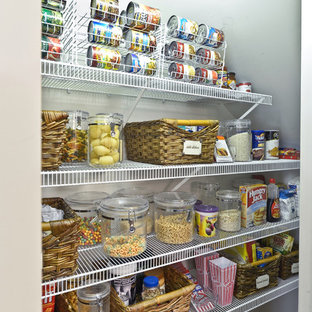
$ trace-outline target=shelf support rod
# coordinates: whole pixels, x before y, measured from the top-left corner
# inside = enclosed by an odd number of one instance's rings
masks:
[[[184,178],[183,180],[174,187],[173,187],[171,191],[174,192],[178,190],[179,189],[192,178],[192,176],[196,176],[196,174],[200,171],[201,167],[196,168],[192,173],[192,175],[191,177]]]
[[[251,107],[240,117],[239,118],[239,119],[243,119],[249,115],[252,111],[258,107],[258,105],[262,104],[264,100],[262,97],[258,102],[257,102]]]

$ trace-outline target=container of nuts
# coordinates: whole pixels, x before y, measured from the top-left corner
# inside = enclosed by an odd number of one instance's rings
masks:
[[[170,244],[182,244],[190,242],[193,240],[194,230],[194,205],[196,201],[195,197],[191,194],[183,192],[165,192],[154,195],[155,209],[155,229],[156,237],[159,241]]]

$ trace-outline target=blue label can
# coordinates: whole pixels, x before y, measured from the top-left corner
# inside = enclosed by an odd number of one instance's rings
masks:
[[[263,130],[252,130],[252,150],[253,160],[264,160],[265,148],[265,131]]]

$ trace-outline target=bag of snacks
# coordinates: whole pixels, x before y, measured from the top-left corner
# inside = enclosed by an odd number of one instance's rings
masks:
[[[291,252],[293,245],[294,241],[294,237],[286,233],[281,233],[264,239],[263,241],[264,245],[272,247],[274,251],[281,253],[283,255],[285,255]]]
[[[279,198],[280,204],[280,211],[281,219],[287,221],[288,221],[296,217],[296,206],[295,191],[293,190],[288,189],[286,190],[280,190],[280,194]]]

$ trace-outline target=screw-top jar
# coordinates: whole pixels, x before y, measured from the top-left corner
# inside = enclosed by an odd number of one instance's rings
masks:
[[[88,153],[89,165],[97,167],[103,167],[114,164],[120,161],[121,157],[121,152],[120,135],[122,123],[122,115],[118,114],[98,114],[89,118],[89,144]]]
[[[104,252],[107,256],[119,258],[124,258],[136,256],[144,252],[146,248],[146,217],[148,209],[148,201],[140,198],[132,198],[121,197],[117,198],[108,198],[102,201],[99,206],[99,212],[102,229],[102,241],[104,245]]]
[[[144,278],[143,282],[143,286],[142,297],[143,301],[152,299],[160,295],[159,280],[156,276],[148,276]]]
[[[171,244],[180,244],[187,243],[193,240],[194,230],[194,205],[196,201],[195,197],[191,194],[183,192],[164,192],[154,196],[155,208],[155,227],[156,237],[159,241]]]
[[[195,181],[191,183],[191,190],[192,194],[196,197],[196,199],[201,201],[203,205],[216,205],[216,193],[220,188],[220,184],[218,183],[209,183],[197,181]]]

